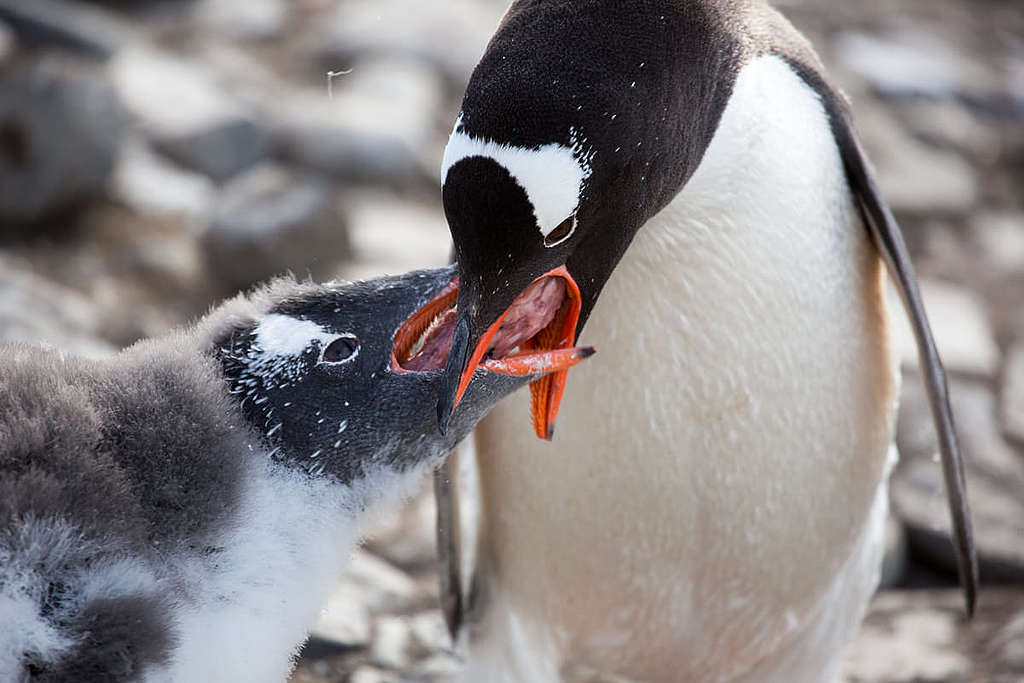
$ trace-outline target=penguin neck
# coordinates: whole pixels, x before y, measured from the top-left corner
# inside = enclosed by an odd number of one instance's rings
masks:
[[[627,329],[658,344],[668,329],[687,343],[708,343],[707,353],[717,357],[727,344],[740,353],[746,341],[735,320],[724,321],[724,311],[749,302],[776,301],[785,290],[805,301],[801,277],[814,282],[813,264],[830,262],[828,249],[862,249],[846,198],[848,191],[836,149],[819,98],[780,57],[766,55],[752,59],[740,71],[727,108],[696,172],[681,192],[640,229],[609,280],[607,289],[593,311],[602,335],[621,336]],[[587,329],[580,340],[602,349],[608,342]],[[638,324],[635,307],[624,301],[644,301],[646,318]],[[745,313],[745,328],[758,325],[757,311]],[[845,271],[835,277],[853,277]]]

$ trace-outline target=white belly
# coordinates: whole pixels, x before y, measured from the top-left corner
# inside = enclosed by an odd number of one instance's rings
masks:
[[[293,658],[345,563],[357,537],[356,523],[345,509],[347,492],[344,488],[272,465],[256,468],[245,485],[237,525],[226,537],[216,560],[172,567],[178,588],[176,617],[178,644],[169,667],[153,673],[147,680],[157,682],[247,681],[253,683],[284,683],[293,666]]]
[[[897,383],[887,332],[881,264],[853,207],[824,113],[816,96],[777,58],[765,56],[744,68],[716,136],[697,172],[676,200],[641,230],[610,279],[581,339],[599,354],[571,373],[553,444],[534,439],[528,423],[528,394],[522,392],[500,404],[477,432],[486,539],[481,561],[493,571],[494,601],[546,636],[561,665],[584,665],[650,680],[726,680],[744,676],[761,660],[807,636],[808,621],[826,594],[855,621],[870,589],[832,590],[846,561],[858,550],[882,476],[893,427]]]

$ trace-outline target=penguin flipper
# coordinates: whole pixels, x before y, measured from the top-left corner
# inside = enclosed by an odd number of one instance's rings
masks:
[[[459,463],[459,449],[456,449],[434,473],[434,489],[436,505],[436,538],[439,568],[440,605],[453,645],[457,642],[464,620],[464,592],[462,582],[462,558],[458,479]]]
[[[978,569],[970,513],[966,493],[963,461],[952,417],[946,375],[932,334],[907,248],[896,220],[878,188],[843,101],[827,85],[817,72],[795,65],[803,78],[820,94],[829,117],[833,135],[839,148],[849,184],[863,218],[899,292],[915,338],[922,377],[928,396],[939,446],[952,527],[952,540],[955,551],[959,578],[964,593],[967,616],[973,616],[978,588]]]

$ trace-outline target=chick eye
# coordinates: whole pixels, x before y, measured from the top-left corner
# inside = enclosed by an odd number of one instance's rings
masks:
[[[343,336],[334,340],[324,348],[321,357],[321,362],[334,363],[342,362],[351,358],[355,355],[359,347],[359,340],[351,336]]]
[[[575,214],[565,219],[544,237],[544,243],[546,247],[553,247],[569,238],[575,230],[577,225],[577,220]]]

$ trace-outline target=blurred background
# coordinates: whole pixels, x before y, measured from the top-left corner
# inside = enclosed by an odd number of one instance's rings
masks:
[[[468,76],[506,7],[506,0],[110,0],[0,0],[0,342],[42,343],[95,358],[194,319],[220,299],[280,272],[353,279],[446,263],[449,241],[438,197],[438,164]],[[963,625],[930,420],[908,340],[902,344],[905,376],[899,431],[902,460],[892,484],[893,511],[882,591],[848,657],[845,681],[1023,681],[1024,666],[1024,1],[1015,0],[787,0],[776,3],[813,41],[838,84],[850,95],[860,131],[911,248],[952,383],[954,410],[968,460],[968,478],[984,582],[980,613],[970,626]],[[311,683],[445,680],[458,665],[436,606],[433,503],[426,487],[403,511],[378,522],[326,606],[292,680]]]

